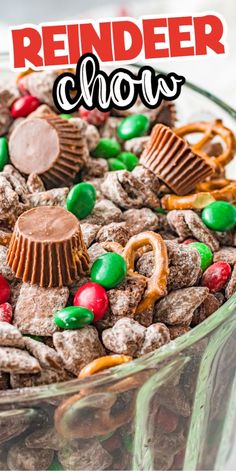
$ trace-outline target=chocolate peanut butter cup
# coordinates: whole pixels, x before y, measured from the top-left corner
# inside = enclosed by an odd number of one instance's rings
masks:
[[[192,191],[199,182],[204,180],[214,172],[209,163],[202,157],[194,152],[189,144],[183,139],[177,136],[175,132],[166,126],[158,123],[153,129],[149,141],[142,154],[140,160],[140,164],[152,171],[156,175],[175,193],[179,195],[184,195]]]
[[[10,244],[7,257],[9,265],[17,277],[31,284],[36,284],[42,287],[57,287],[69,285],[81,275],[84,275],[88,271],[89,258],[85,244],[82,235],[80,225],[76,217],[66,210],[60,207],[41,206],[27,211],[20,216],[16,223]]]
[[[80,130],[67,120],[62,119],[56,115],[52,114],[25,120],[16,127],[11,136],[9,142],[9,151],[12,164],[22,173],[27,175],[35,173],[41,176],[47,188],[63,186],[72,184],[77,172],[83,167],[86,157],[86,151],[85,142]]]

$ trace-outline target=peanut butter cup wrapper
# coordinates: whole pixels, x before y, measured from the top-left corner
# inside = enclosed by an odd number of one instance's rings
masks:
[[[22,173],[27,175],[34,173],[40,175],[45,184],[46,188],[57,187],[71,185],[76,175],[85,164],[87,153],[85,142],[80,130],[67,120],[61,118],[54,114],[36,117],[25,120],[17,126],[11,135],[9,142],[9,151],[12,164]]]
[[[89,265],[89,256],[82,235],[80,225],[76,217],[71,213],[60,207],[41,206],[27,211],[20,216],[16,223],[7,254],[8,263],[15,275],[24,282],[50,288],[70,285],[81,276],[87,273]]]
[[[140,159],[140,164],[149,169],[163,181],[172,191],[178,195],[185,195],[192,191],[196,186],[196,184],[204,180],[213,173],[212,167],[199,155],[193,152],[189,144],[184,140],[178,136],[169,128],[161,124],[157,124],[153,129],[148,143]]]

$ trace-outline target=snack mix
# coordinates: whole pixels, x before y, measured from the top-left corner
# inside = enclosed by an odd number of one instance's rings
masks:
[[[110,112],[80,109],[72,115],[59,115],[52,101],[52,88],[57,72],[42,71],[23,74],[17,78],[16,87],[0,89],[0,367],[0,389],[3,396],[13,389],[25,389],[79,379],[83,380],[97,373],[95,379],[102,379],[108,368],[125,364],[150,353],[192,330],[210,316],[236,292],[236,182],[225,179],[225,165],[234,157],[235,141],[233,133],[220,121],[191,123],[179,128],[174,102],[164,102],[155,110],[146,109],[140,102],[123,112],[114,109]],[[105,393],[99,385],[92,391],[90,386],[52,403],[48,414],[46,401],[37,428],[32,428],[30,416],[0,417],[1,432],[0,467],[4,470],[129,470],[132,451],[132,428],[136,392],[153,370],[145,370],[119,382],[114,378]],[[204,343],[199,342],[194,364],[172,377],[152,400],[152,415],[155,426],[155,470],[181,469],[183,460],[194,387],[191,380],[198,368]],[[186,140],[193,133],[202,133],[201,139],[193,144]],[[86,404],[86,397],[91,396],[90,403]]]

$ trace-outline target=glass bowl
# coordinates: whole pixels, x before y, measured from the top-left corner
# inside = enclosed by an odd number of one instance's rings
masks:
[[[216,312],[192,330],[154,352],[124,365],[110,369],[83,381],[77,380],[31,388],[5,391],[0,392],[0,470],[24,470],[27,463],[27,470],[218,470],[226,468],[235,440],[236,404],[236,355],[236,294]],[[176,103],[179,124],[201,119],[220,118],[236,133],[236,112],[220,100],[204,90],[187,83]],[[231,179],[236,176],[235,166],[232,162],[228,167],[228,175]]]

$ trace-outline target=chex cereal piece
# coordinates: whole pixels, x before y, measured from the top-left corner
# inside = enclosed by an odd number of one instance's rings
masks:
[[[25,440],[25,445],[29,448],[33,448],[37,449],[39,448],[46,449],[59,450],[66,445],[67,440],[61,436],[57,432],[54,427],[48,426],[47,426],[43,428],[35,431],[30,434]]]
[[[166,241],[169,263],[168,290],[174,290],[179,288],[188,287],[192,286],[196,284],[201,274],[201,259],[198,251],[194,248],[188,245],[182,245],[177,243],[173,241]]]
[[[0,120],[0,136],[2,136],[6,135],[9,131],[11,127],[12,119],[10,111],[7,107],[1,107]]]
[[[28,203],[31,208],[41,206],[60,206],[64,208],[66,207],[66,200],[69,190],[66,186],[65,188],[55,188],[47,191],[37,192],[39,191],[29,194],[28,193],[27,199]]]
[[[66,369],[76,375],[78,375],[81,369],[87,364],[93,360],[104,355],[105,351],[99,339],[97,329],[91,326],[90,326],[77,330],[69,330],[62,332],[54,333],[53,338],[54,345],[63,362]]]
[[[108,241],[117,242],[123,246],[127,243],[130,238],[131,234],[130,232],[127,224],[123,222],[117,223],[114,222],[109,224],[102,227],[98,232],[96,236],[96,240],[99,242],[104,242]]]
[[[182,245],[170,240],[165,241],[167,248],[169,262],[168,291],[192,286],[197,283],[202,273],[200,266],[201,262],[200,256],[196,249],[188,245]],[[151,277],[153,270],[153,252],[151,251],[141,256],[137,262],[137,268],[139,273],[147,277]]]
[[[136,208],[141,208],[144,204],[144,185],[134,176],[129,172],[125,170],[121,170],[119,171],[109,172],[106,177],[101,187],[104,196],[123,209]]]
[[[203,302],[194,312],[191,324],[192,327],[197,325],[202,322],[208,317],[214,313],[221,305],[220,299],[219,301],[214,294],[209,293],[205,300]]]
[[[134,357],[138,357],[154,350],[169,342],[170,340],[169,330],[164,324],[160,323],[152,325],[147,328],[140,325],[137,321],[124,317],[116,322],[112,329],[104,330],[102,334],[103,343],[108,350],[116,354],[125,354]]]
[[[221,246],[234,246],[236,245],[236,241],[235,230],[230,230],[232,231],[221,231],[223,232],[212,231],[212,232],[217,239]]]
[[[112,463],[112,457],[97,439],[91,439],[84,441],[78,440],[70,441],[70,443],[59,451],[58,456],[60,462],[66,470],[75,470],[79,471],[88,470],[104,470],[109,469]]]
[[[157,324],[153,324],[147,328],[146,328],[144,340],[142,346],[140,346],[139,355],[140,356],[144,355],[157,349],[166,344],[170,341],[170,336],[169,329],[162,323],[155,323]]]
[[[104,177],[105,173],[108,172],[108,163],[106,159],[100,158],[93,158],[89,157],[86,163],[86,167],[85,171],[86,175],[86,180],[92,178],[100,178]]]
[[[174,325],[176,326],[169,326],[170,339],[173,340],[182,335],[190,331],[190,327],[186,326],[178,325]]]
[[[183,426],[179,426],[177,430],[173,432],[168,434],[163,434],[160,430],[160,432],[156,431],[155,434],[154,444],[153,446],[155,451],[157,451],[162,454],[163,452],[165,456],[170,451],[174,454],[183,449],[184,445],[185,447],[186,439],[183,429]]]
[[[45,369],[38,373],[33,375],[29,374],[22,374],[12,373],[10,376],[10,384],[13,389],[18,388],[34,387],[38,386],[67,381],[72,379],[72,375],[64,369],[58,370],[57,371],[49,369]]]
[[[1,275],[9,281],[11,281],[14,279],[14,275],[11,269],[8,264],[7,259],[7,248],[4,246],[0,245],[0,271]]]
[[[99,257],[107,252],[100,243],[94,243],[89,247],[88,251],[90,262],[90,266],[92,266],[93,262]]]
[[[10,242],[12,233],[9,231],[4,229],[0,229],[0,245],[3,246],[8,246]]]
[[[27,337],[24,338],[24,343],[26,350],[36,358],[39,362],[41,367],[45,369],[50,369],[55,370],[57,371],[62,369],[62,361],[60,357],[56,351],[43,343]]]
[[[0,174],[0,222],[10,228],[12,228],[14,225],[18,216],[26,209],[24,204],[19,201],[19,197],[15,190],[13,190],[11,185],[7,179],[3,174]]]
[[[145,328],[135,321],[129,318],[123,317],[115,323],[115,325],[111,328],[103,331],[102,336],[103,343],[106,348],[110,351],[117,354],[123,354],[128,355],[133,357],[137,357],[141,345],[143,344],[145,336]]]
[[[46,190],[43,182],[39,175],[34,173],[31,173],[28,177],[27,181],[26,185],[27,183],[28,192],[30,193],[43,192]]]
[[[13,103],[16,99],[20,97],[20,95],[19,91],[17,87],[14,83],[7,83],[9,84],[3,83],[5,84],[1,84],[0,89],[0,105],[4,107],[10,108]]]
[[[200,218],[194,211],[190,210],[173,210],[168,213],[167,218],[170,225],[176,232],[178,234],[182,241],[190,237],[194,237],[195,239],[208,245],[212,251],[217,251],[219,248],[219,242],[213,234],[205,225]]]
[[[147,208],[143,208],[141,209],[132,209],[125,211],[122,215],[129,228],[131,235],[137,234],[144,231],[156,231],[159,227],[159,220],[158,215],[154,213],[151,209]]]
[[[25,283],[21,287],[15,310],[14,319],[13,324],[18,327],[23,334],[29,334],[43,336],[51,336],[57,329],[53,319],[54,314],[66,306],[67,301],[69,294],[69,290],[67,287],[55,288],[42,288],[36,285],[32,286]]]
[[[82,223],[86,223],[102,225],[108,224],[112,222],[117,222],[121,221],[122,213],[120,209],[111,201],[107,199],[103,198],[103,199],[97,202],[92,212],[89,216],[82,220]]]
[[[22,200],[25,203],[27,203],[27,197],[28,189],[27,187],[25,178],[19,173],[17,169],[15,169],[12,165],[8,164],[4,168],[2,175],[4,175],[10,183],[13,189]]]
[[[146,280],[141,277],[135,277],[127,276],[124,281],[115,288],[108,291],[108,295],[110,304],[111,313],[115,316],[117,320],[122,317],[133,317],[136,311],[138,305],[141,300],[145,290],[146,286]]]
[[[4,346],[20,348],[24,348],[24,338],[19,330],[14,326],[7,322],[0,321],[0,346]]]
[[[157,195],[160,187],[160,182],[158,178],[148,169],[147,169],[140,165],[141,166],[136,166],[132,172],[132,176],[133,175],[144,185],[145,189],[145,198],[146,206],[154,209],[159,207],[160,205],[160,201]]]
[[[81,225],[81,229],[83,237],[83,239],[87,248],[91,246],[91,245],[94,241],[98,232],[101,227],[101,225],[88,223],[82,223]]]
[[[124,149],[125,151],[134,153],[138,157],[140,157],[143,152],[145,147],[149,140],[149,136],[143,136],[141,137],[133,138],[129,140],[125,141],[124,145]]]
[[[225,291],[225,295],[228,300],[236,291],[236,266],[235,264],[232,272],[231,277],[228,283]]]
[[[9,469],[12,470],[24,471],[28,470],[32,471],[47,470],[53,460],[54,454],[54,450],[44,449],[30,449],[25,446],[24,441],[21,441],[11,446],[8,453],[7,461]]]
[[[9,374],[4,372],[0,372],[0,391],[3,390],[7,390],[9,387]],[[1,471],[1,467],[0,469]]]
[[[40,372],[41,369],[38,361],[31,356],[25,351],[23,351],[17,348],[4,347],[0,347],[0,371],[12,373],[12,372],[22,374],[27,373],[34,374]]]
[[[232,265],[236,264],[236,247],[226,247],[224,246],[220,248],[220,250],[214,253],[214,262],[223,261],[225,261]]]
[[[176,414],[185,417],[189,417],[191,413],[190,403],[183,389],[178,385],[173,386],[172,384],[166,385],[161,386],[158,390],[157,396],[157,400],[159,404],[163,405]]]
[[[177,290],[171,292],[165,297],[158,302],[157,302],[155,306],[154,321],[157,322],[157,321],[162,322],[168,325],[187,325],[187,326],[191,323],[194,311],[200,306],[207,297],[209,292],[207,288],[203,287],[190,287]]]

